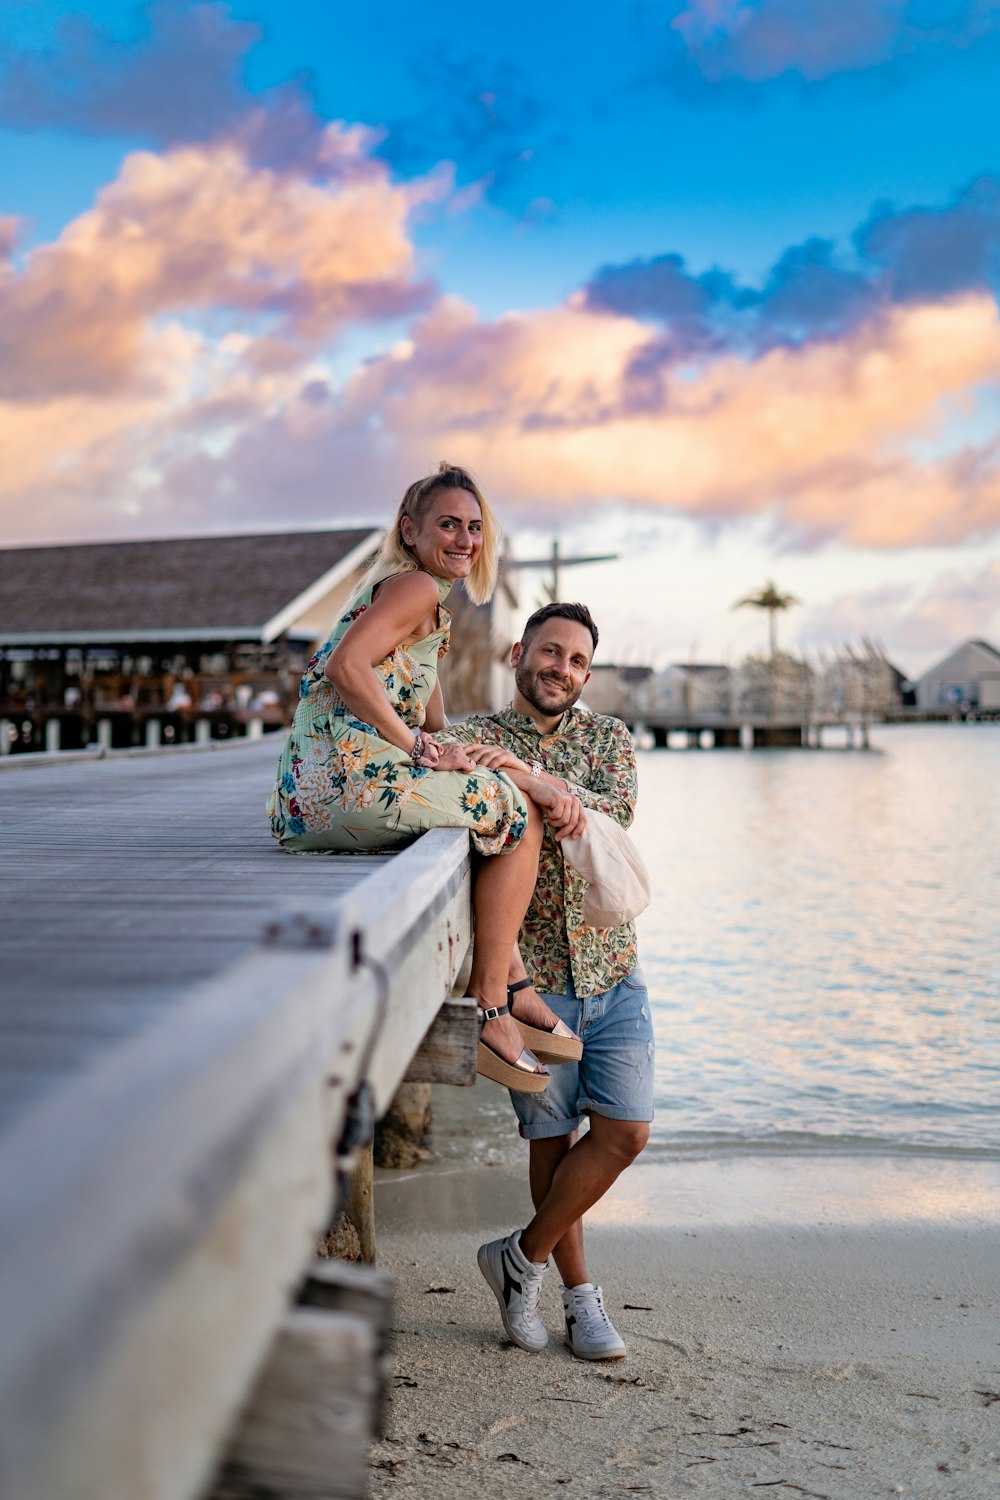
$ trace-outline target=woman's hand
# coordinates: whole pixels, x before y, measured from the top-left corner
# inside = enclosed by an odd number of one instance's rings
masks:
[[[442,747],[427,733],[420,731],[421,745],[421,754],[413,760],[413,764],[430,769],[436,769],[442,753]]]
[[[430,741],[437,758],[432,762],[421,760],[420,764],[428,764],[433,769],[440,771],[470,771],[477,769],[469,757],[465,746],[454,744],[438,745],[435,741]],[[425,746],[429,743],[426,735],[424,740]]]
[[[496,745],[474,744],[466,747],[468,758],[478,766],[494,770],[514,770],[529,773],[529,766],[510,751]]]

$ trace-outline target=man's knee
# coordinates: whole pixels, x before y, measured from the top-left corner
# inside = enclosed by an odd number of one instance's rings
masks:
[[[613,1157],[622,1169],[636,1159],[648,1142],[650,1131],[649,1123],[642,1121],[626,1121],[614,1120],[591,1114],[591,1131],[595,1130],[595,1121],[600,1121],[596,1126],[597,1135],[594,1140],[599,1140],[601,1147]]]

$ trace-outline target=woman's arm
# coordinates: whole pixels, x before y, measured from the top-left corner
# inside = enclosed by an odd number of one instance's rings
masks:
[[[403,642],[420,638],[434,628],[438,598],[436,585],[428,574],[415,571],[384,581],[367,610],[353,622],[328,659],[325,672],[352,713],[375,729],[383,739],[408,753],[412,750],[416,737],[393,708],[373,668]]]
[[[438,679],[426,707],[425,722],[425,727],[430,733],[435,733],[448,727],[448,722],[445,712],[440,682]]]

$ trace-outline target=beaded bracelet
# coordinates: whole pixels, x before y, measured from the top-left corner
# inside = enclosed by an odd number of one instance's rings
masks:
[[[410,756],[411,762],[416,764],[424,754],[424,737],[421,729],[416,729],[414,743],[411,749]]]

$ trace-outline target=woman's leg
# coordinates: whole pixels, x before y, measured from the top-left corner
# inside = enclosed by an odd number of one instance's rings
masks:
[[[532,985],[518,990],[512,1001],[512,1010],[521,1021],[544,1030],[549,1030],[556,1025],[559,1019],[548,1005],[539,996]],[[508,986],[513,985],[527,978],[527,970],[522,957],[518,943],[515,944],[510,957],[507,980]]]
[[[507,1004],[507,984],[512,952],[526,911],[534,891],[543,829],[542,817],[535,805],[528,801],[526,830],[515,848],[504,854],[483,859],[476,874],[473,895],[475,926],[472,964],[468,992],[484,1006],[501,1006]],[[520,1032],[509,1015],[484,1023],[482,1040],[508,1061],[515,1062],[524,1045]]]

